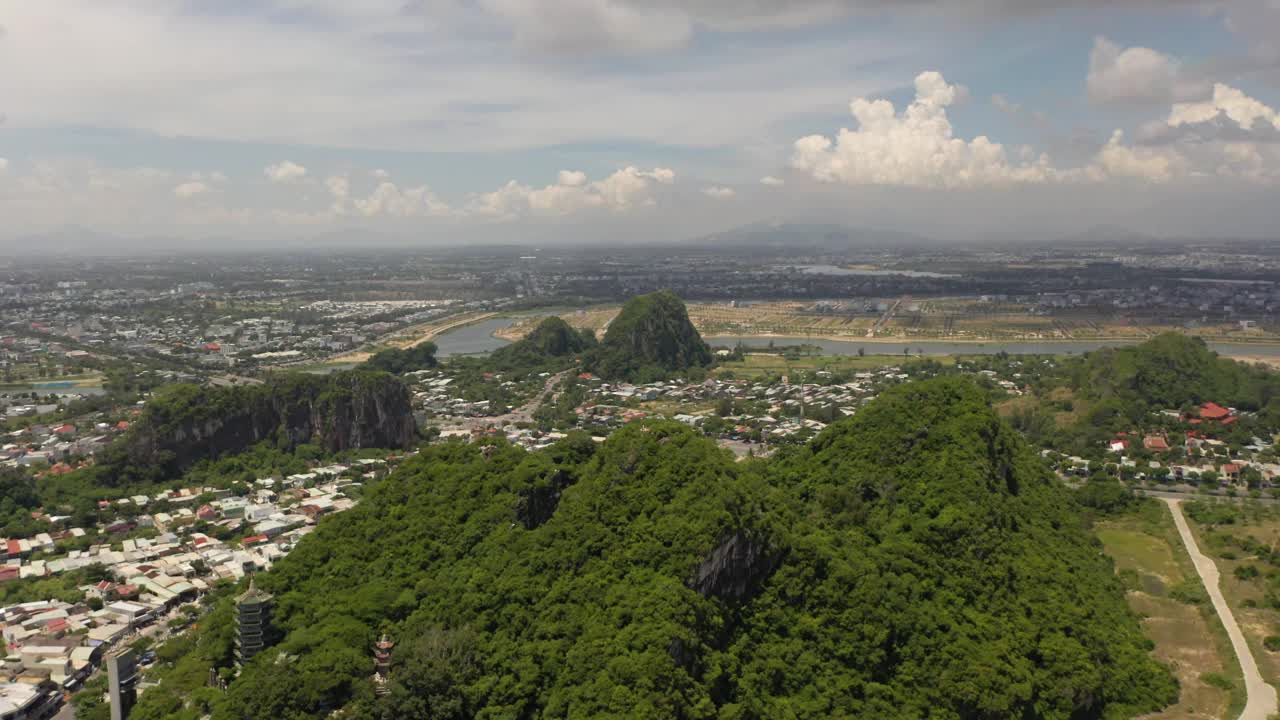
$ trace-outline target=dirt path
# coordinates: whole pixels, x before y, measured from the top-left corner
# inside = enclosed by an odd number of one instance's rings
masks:
[[[1243,672],[1247,694],[1247,703],[1238,720],[1266,720],[1278,710],[1276,690],[1264,681],[1249,647],[1232,612],[1220,590],[1219,571],[1213,560],[1201,553],[1184,516],[1179,499],[1161,498],[1169,507],[1179,533],[1190,557],[1226,630]]]

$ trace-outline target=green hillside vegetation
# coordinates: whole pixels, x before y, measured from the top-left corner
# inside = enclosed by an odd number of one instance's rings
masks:
[[[709,367],[713,360],[710,348],[703,340],[690,321],[684,303],[669,290],[631,298],[609,325],[604,338],[591,363],[592,370],[606,379],[645,382],[685,372],[691,369]]]
[[[480,364],[496,371],[560,369],[596,346],[595,336],[589,331],[579,332],[557,315],[545,319],[528,335],[517,342],[494,351]]]
[[[1009,419],[1036,444],[1092,459],[1101,459],[1105,442],[1120,432],[1164,427],[1176,433],[1186,429],[1177,418],[1153,418],[1153,413],[1163,410],[1180,410],[1192,415],[1200,404],[1211,401],[1244,412],[1232,426],[1217,429],[1216,436],[1234,446],[1247,445],[1255,435],[1265,437],[1280,427],[1280,373],[1217,356],[1202,339],[1169,332],[1136,346],[1102,349],[1079,357],[1059,360],[1051,372],[1023,375],[1036,396],[1019,405]],[[1067,406],[1074,411],[1069,422],[1058,422]]]
[[[160,687],[148,691],[134,718],[295,719],[328,717],[337,709],[351,719],[574,718],[1035,718],[1116,720],[1159,709],[1178,697],[1173,677],[1153,660],[1109,561],[1085,529],[1076,506],[1018,434],[995,416],[984,392],[968,380],[950,378],[900,386],[806,445],[771,460],[742,463],[683,425],[667,422],[631,424],[600,445],[576,434],[542,452],[528,453],[504,443],[432,445],[368,492],[359,507],[326,520],[257,583],[278,597],[277,623],[285,638],[250,664],[225,694],[180,701],[227,661],[224,613],[200,630],[224,640],[177,659]],[[389,695],[373,693],[371,646],[384,631],[397,641]]]
[[[1089,353],[1072,377],[1075,388],[1099,399],[1115,399],[1160,408],[1177,408],[1211,401],[1249,411],[1264,408],[1274,399],[1280,398],[1280,375],[1217,356],[1201,338],[1174,333],[1165,333],[1137,346],[1104,349]]]
[[[391,348],[377,352],[361,365],[363,369],[387,372],[392,374],[399,375],[420,370],[430,369],[437,366],[438,362],[435,356],[438,349],[435,343],[429,342],[423,342],[415,346],[407,349]]]

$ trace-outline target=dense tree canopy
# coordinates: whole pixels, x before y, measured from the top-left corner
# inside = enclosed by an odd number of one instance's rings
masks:
[[[689,320],[686,307],[679,297],[668,290],[632,298],[610,323],[603,340],[590,363],[593,370],[608,379],[637,381],[646,381],[685,371],[691,368],[705,368],[712,364],[712,352]]]
[[[1208,348],[1203,339],[1176,333],[1165,333],[1137,346],[1103,349],[1090,353],[1074,374],[1074,382],[1077,387],[1100,399],[1116,398],[1156,407],[1176,408],[1211,401],[1248,410],[1261,408],[1274,398],[1280,398],[1280,376],[1218,356]]]
[[[1076,505],[1019,437],[993,414],[984,392],[965,379],[947,379],[904,385],[776,460],[741,462],[681,424],[659,422],[629,425],[600,445],[578,434],[536,454],[506,445],[449,443],[430,447],[368,493],[358,508],[325,521],[258,584],[276,595],[282,642],[254,660],[210,707],[213,718],[322,718],[341,706],[347,718],[645,717],[650,718],[1124,718],[1157,709],[1177,697],[1175,681],[1152,657],[1109,563],[1083,528]],[[389,694],[373,694],[372,642],[384,631],[397,641]],[[205,655],[205,671],[227,661]]]
[[[377,352],[362,365],[364,369],[380,371],[398,375],[415,371],[433,368],[437,366],[438,362],[435,356],[438,349],[434,342],[423,342],[406,349],[390,348]]]
[[[541,369],[550,365],[557,367],[563,364],[562,360],[571,360],[596,346],[595,336],[589,331],[579,332],[557,315],[545,319],[528,335],[517,342],[494,351],[484,362],[484,366],[497,370]]]

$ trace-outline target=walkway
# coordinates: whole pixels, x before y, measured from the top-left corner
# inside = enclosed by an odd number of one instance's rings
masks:
[[[1182,499],[1161,498],[1168,505],[1179,533],[1186,548],[1230,639],[1243,673],[1247,694],[1247,703],[1238,720],[1266,720],[1278,711],[1277,691],[1263,680],[1252,653],[1220,589],[1219,572],[1213,560],[1201,553],[1188,525],[1181,508]]]

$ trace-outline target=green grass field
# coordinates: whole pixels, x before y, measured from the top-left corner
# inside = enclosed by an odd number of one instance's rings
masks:
[[[1115,561],[1117,572],[1137,574],[1139,589],[1131,589],[1127,596],[1131,609],[1141,618],[1144,629],[1155,645],[1153,655],[1169,666],[1180,682],[1181,690],[1178,704],[1150,717],[1163,720],[1236,717],[1243,708],[1245,697],[1242,674],[1223,627],[1211,607],[1185,604],[1168,596],[1168,589],[1189,579],[1199,582],[1188,555],[1178,539],[1171,517],[1163,504],[1151,501],[1140,514],[1099,523],[1095,530],[1106,552]],[[1206,683],[1205,674],[1218,674],[1230,680],[1233,688],[1228,692]]]

